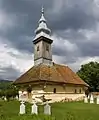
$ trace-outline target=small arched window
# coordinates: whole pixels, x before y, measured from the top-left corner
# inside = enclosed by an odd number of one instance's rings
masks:
[[[75,93],[77,93],[77,90],[75,88]]]
[[[81,89],[80,88],[79,93],[81,93]]]
[[[56,93],[56,88],[54,88],[53,91],[53,93]]]
[[[37,46],[37,51],[39,51],[39,46]]]

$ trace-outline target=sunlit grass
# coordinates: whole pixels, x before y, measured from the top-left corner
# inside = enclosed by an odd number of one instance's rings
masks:
[[[78,102],[62,103],[57,103],[51,104],[52,111],[52,115],[50,116],[45,116],[43,113],[43,107],[45,106],[41,106],[37,107],[39,108],[38,112],[39,110],[39,115],[35,116],[37,115],[31,115],[31,104],[26,103],[26,114],[24,115],[20,115],[19,113],[19,109],[20,103],[17,101],[10,101],[8,102],[0,101],[0,120],[99,120],[99,105],[95,104],[85,104],[82,102]]]

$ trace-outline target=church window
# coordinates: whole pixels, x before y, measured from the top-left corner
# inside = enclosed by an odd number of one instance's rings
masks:
[[[75,93],[77,93],[77,90],[75,88]]]
[[[49,51],[49,47],[50,46],[46,45],[46,51]]]
[[[79,93],[81,93],[81,89],[80,88]]]
[[[39,51],[39,46],[37,46],[37,51]]]
[[[56,88],[55,89],[54,87],[53,92],[56,93]]]

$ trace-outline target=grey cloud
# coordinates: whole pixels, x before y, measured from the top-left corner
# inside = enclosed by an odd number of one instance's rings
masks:
[[[17,20],[17,25],[13,28],[9,30],[5,33],[4,31],[0,31],[1,32],[0,35],[7,38],[12,44],[14,47],[20,50],[29,52],[33,52],[33,47],[32,40],[33,42],[34,31],[36,28],[38,24],[39,23],[37,23],[41,15],[41,9],[42,3],[45,7],[45,10],[50,4],[51,3],[46,1],[46,0],[42,2],[42,1],[37,2],[39,1],[30,0],[26,1],[28,0],[6,0],[2,1],[2,9],[8,14],[14,14],[12,15],[16,16]],[[27,36],[31,37],[30,41],[29,39],[28,41]]]
[[[92,30],[95,31],[97,24],[98,20],[96,15],[93,10],[95,10],[95,5],[92,0],[68,0],[67,4],[65,0],[59,0],[64,3],[63,4],[62,8],[56,13],[54,13],[54,5],[55,0],[45,0],[41,1],[33,0],[2,0],[2,6],[0,3],[0,8],[6,12],[7,14],[11,14],[15,16],[16,16],[17,25],[11,29],[11,28],[7,31],[6,32],[2,31],[0,31],[0,36],[6,38],[10,42],[13,47],[19,50],[24,53],[25,51],[29,54],[33,53],[33,45],[32,43],[34,35],[34,31],[38,25],[38,21],[40,17],[41,13],[41,7],[43,3],[45,10],[45,16],[47,20],[49,28],[52,30],[52,33],[56,34],[62,38],[62,41],[58,40],[56,45],[55,41],[53,44],[53,54],[63,58],[61,62],[61,63],[68,64],[66,63],[71,64],[76,62],[78,58],[78,57],[91,56],[91,57],[98,56],[99,51],[99,47],[98,46],[99,42],[93,39],[97,39],[95,38],[91,38],[94,40],[88,41],[87,38],[83,32],[79,32],[79,31],[84,29],[88,30]],[[13,68],[9,67],[10,68],[2,68],[5,72],[0,73],[0,76],[3,77],[8,76],[9,80],[10,79],[12,75],[12,78],[17,77],[20,73],[20,72]],[[70,51],[69,52],[64,44],[65,40],[67,40],[78,47],[78,50]],[[58,7],[58,2],[55,2],[56,6]],[[61,44],[61,45],[56,46],[58,45],[57,44]]]
[[[79,42],[78,46],[81,53],[81,56],[89,56],[90,57],[99,56],[99,41],[95,42],[97,41],[93,39],[91,42],[91,40],[89,41],[86,40],[86,42],[82,42],[81,45]]]
[[[91,39],[89,41],[88,38],[87,38],[85,33],[81,31],[68,30],[70,31],[65,32],[67,31],[63,32],[58,32],[58,35],[62,37],[63,39],[60,40],[60,39],[57,41],[56,42],[54,41],[53,49],[53,53],[58,56],[65,57],[65,61],[64,62],[64,58],[62,62],[64,63],[68,62],[66,63],[72,63],[76,62],[79,57],[90,57],[99,56],[99,36],[97,32],[94,33],[98,36],[96,37],[89,38]],[[68,51],[68,50],[64,44],[65,40],[67,40],[73,44],[75,44],[77,47],[77,49],[75,49],[72,51]],[[58,37],[57,38],[58,40]]]
[[[27,36],[31,37],[35,36],[34,31],[38,24],[37,21],[39,20],[41,12],[40,14],[40,12],[42,4],[44,5],[45,9],[45,11],[49,11],[51,12],[50,14],[44,13],[47,15],[45,15],[48,21],[50,28],[52,28],[52,32],[57,32],[58,30],[62,31],[68,29],[72,29],[76,30],[81,29],[92,29],[94,28],[96,24],[96,20],[93,14],[90,13],[91,10],[92,12],[92,8],[93,2],[89,0],[80,1],[80,2],[77,0],[75,2],[72,0],[67,4],[63,4],[64,6],[61,11],[60,14],[53,14],[53,11],[51,11],[53,5],[53,1],[45,1],[47,0],[40,1],[28,0],[30,1],[24,0],[4,0],[6,1],[2,1],[2,7],[7,13],[16,15],[18,24],[17,25],[16,27],[11,30],[7,31],[7,33],[4,33],[4,37],[5,35],[13,45],[18,49],[22,50],[26,50],[30,52],[32,52],[31,46],[32,40],[31,38],[31,41],[28,41],[24,36]],[[24,37],[24,40],[23,40],[21,36],[22,36]],[[73,7],[68,7],[71,5]],[[61,1],[65,2],[63,0]],[[3,33],[2,34],[3,36]]]
[[[77,47],[75,42],[75,45],[74,43],[69,41],[70,40],[64,39],[59,39],[58,41],[58,35],[57,37],[57,41],[54,41],[52,51],[53,49],[53,54],[63,58],[61,62],[62,63],[66,64],[67,63],[72,63],[76,62],[77,59],[80,54],[80,52],[79,52]]]
[[[63,38],[64,41],[67,40],[72,43],[76,43],[74,44],[79,43],[83,41],[86,41],[86,37],[83,32],[82,32],[79,30],[76,31],[72,29],[68,29],[64,31],[57,31],[56,34],[62,38]],[[81,28],[81,30],[82,30],[82,29]],[[61,41],[60,40],[60,42],[61,42]],[[62,41],[62,43],[63,43],[63,42]]]
[[[13,44],[12,44],[15,48],[24,52],[26,52],[30,54],[31,53],[33,53],[33,45],[32,41],[33,41],[31,36],[30,38],[27,36],[21,36],[16,38],[12,37]],[[10,39],[11,41],[11,38]]]
[[[69,13],[64,13],[64,15],[60,17],[63,18],[55,21],[51,21],[51,25],[52,29],[59,30],[74,29],[74,30],[83,29],[91,29],[96,26],[96,19],[91,16],[86,15],[83,11],[75,10],[71,11],[67,12]]]
[[[81,1],[77,0],[73,1],[75,0],[71,0],[67,2],[69,2],[69,4],[66,4],[64,3],[62,8],[60,12],[59,10],[59,13],[55,14],[57,13],[54,14],[55,13],[50,14],[52,13],[49,13],[51,17],[50,18],[50,23],[53,29],[58,30],[75,29],[73,30],[84,29],[92,29],[97,26],[96,25],[97,20],[95,15],[93,9],[95,9],[95,5],[92,0],[85,0]],[[65,2],[63,0],[61,1]],[[51,12],[53,12],[52,10]]]
[[[20,72],[20,71],[11,66],[7,67],[0,68],[0,79],[4,79],[7,80],[5,79],[10,80],[15,80],[18,76],[19,78]]]

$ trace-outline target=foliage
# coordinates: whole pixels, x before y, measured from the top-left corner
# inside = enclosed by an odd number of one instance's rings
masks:
[[[0,90],[5,90],[9,88],[9,87],[12,83],[12,81],[4,80],[0,80]]]
[[[18,88],[17,87],[12,85],[12,83],[11,83],[7,85],[6,89],[1,89],[0,92],[0,97],[2,97],[6,96],[7,100],[9,101],[10,98],[15,98],[16,96],[17,94],[18,96]]]
[[[0,120],[98,120],[99,118],[98,109],[99,111],[99,106],[96,104],[85,104],[81,102],[77,102],[61,103],[57,103],[51,104],[52,114],[53,115],[49,116],[43,114],[43,110],[44,106],[40,106],[38,107],[39,109],[39,114],[37,115],[31,115],[31,104],[25,103],[26,105],[26,114],[24,115],[19,115],[19,109],[20,103],[17,101],[12,101],[6,102],[0,101]]]
[[[8,101],[10,101],[8,100],[12,97],[13,98],[17,97],[15,96],[18,95],[18,90],[17,92],[16,88],[11,88],[13,89],[9,89],[5,91],[5,95]]]
[[[77,73],[91,88],[92,91],[99,91],[99,63],[97,62],[88,62],[90,63],[81,66],[81,68]]]

